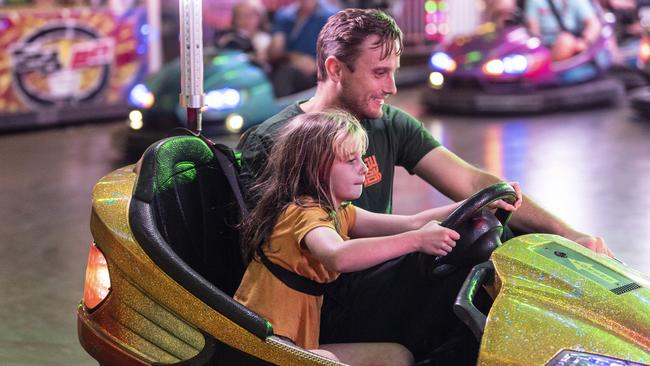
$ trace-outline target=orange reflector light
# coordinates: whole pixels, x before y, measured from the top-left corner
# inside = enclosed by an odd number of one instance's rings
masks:
[[[505,70],[504,63],[499,59],[492,59],[483,65],[483,72],[488,75],[495,76],[497,76],[503,74]]]
[[[86,307],[91,310],[98,306],[107,296],[110,290],[111,285],[109,273],[106,260],[103,254],[97,246],[92,242],[89,255],[86,272],[83,301]]]
[[[639,48],[639,57],[642,63],[647,63],[650,58],[650,40],[646,38],[642,38]]]

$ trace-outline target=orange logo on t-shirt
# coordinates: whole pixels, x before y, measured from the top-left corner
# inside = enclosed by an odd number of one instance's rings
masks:
[[[364,162],[367,166],[368,170],[365,176],[364,183],[364,187],[368,187],[375,184],[380,182],[382,178],[382,174],[381,174],[375,155],[364,158]]]

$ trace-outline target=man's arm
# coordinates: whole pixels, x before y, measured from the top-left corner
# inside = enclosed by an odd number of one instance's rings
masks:
[[[416,174],[448,197],[456,201],[464,199],[484,188],[493,184],[503,182],[503,180],[494,175],[479,169],[466,162],[452,152],[441,146],[427,153],[417,164],[413,170]],[[544,209],[524,194],[522,206],[512,216],[511,225],[515,228],[525,232],[538,233],[547,233],[559,235],[574,241],[592,250],[612,256],[613,255],[602,238],[596,237],[577,231],[557,217]]]

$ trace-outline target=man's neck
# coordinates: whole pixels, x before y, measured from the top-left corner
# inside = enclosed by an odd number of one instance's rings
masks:
[[[340,108],[340,103],[338,102],[338,98],[335,93],[331,91],[330,86],[325,82],[318,82],[316,90],[314,97],[305,102],[299,105],[300,107],[305,113],[318,112],[333,108]]]

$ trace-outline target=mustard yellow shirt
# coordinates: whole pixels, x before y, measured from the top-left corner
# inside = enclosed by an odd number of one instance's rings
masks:
[[[278,279],[260,262],[253,260],[248,266],[241,283],[234,296],[236,300],[270,321],[274,330],[274,334],[286,337],[305,349],[314,349],[319,347],[320,314],[323,299],[319,296],[308,295],[290,288]],[[329,227],[335,230],[334,222],[330,220],[326,211],[319,207],[302,208],[292,203],[279,217],[271,236],[269,245],[263,246],[264,252],[270,261],[298,274],[320,283],[328,283],[334,281],[340,273],[329,270],[312,255],[303,240],[307,233],[318,227]],[[353,204],[337,210],[340,229],[338,233],[345,240],[349,239],[348,233],[356,219],[356,212]]]

